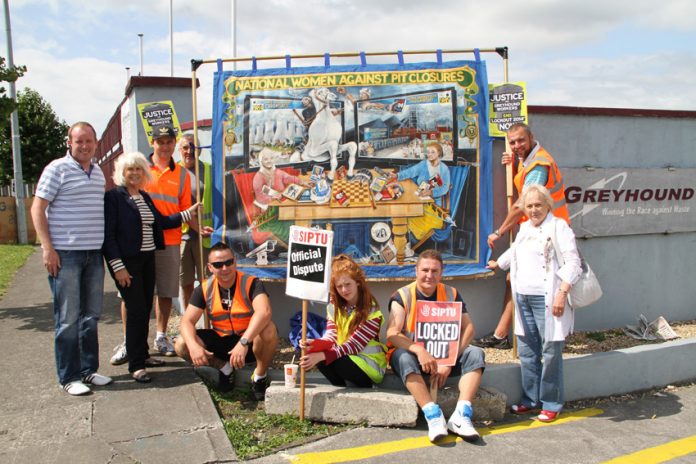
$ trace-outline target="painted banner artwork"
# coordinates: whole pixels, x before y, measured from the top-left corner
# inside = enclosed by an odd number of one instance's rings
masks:
[[[224,240],[234,249],[240,268],[256,276],[273,279],[286,278],[290,226],[317,227],[334,232],[332,255],[346,253],[362,265],[369,278],[412,277],[417,253],[430,247],[442,251],[445,262],[445,275],[456,276],[484,273],[488,251],[485,240],[492,221],[491,178],[491,140],[488,134],[486,64],[480,60],[433,63],[308,67],[293,67],[245,71],[219,71],[215,73],[213,119],[214,241]]]
[[[415,341],[425,347],[426,351],[436,359],[439,365],[452,366],[456,363],[459,349],[462,302],[436,302],[418,300],[417,304]]]

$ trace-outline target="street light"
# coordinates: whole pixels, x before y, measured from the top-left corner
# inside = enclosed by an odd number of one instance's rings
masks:
[[[144,34],[143,33],[139,33],[138,35],[139,39],[139,43],[140,61],[140,71],[139,75],[142,76],[144,75],[143,66],[143,38]]]

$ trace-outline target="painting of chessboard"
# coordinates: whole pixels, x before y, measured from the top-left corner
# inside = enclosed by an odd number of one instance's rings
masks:
[[[349,202],[349,206],[362,207],[372,205],[372,201],[368,183],[357,180],[350,181],[344,177],[340,179],[335,179],[332,185],[332,192],[330,204],[331,207],[344,207],[335,198],[335,192],[342,190],[347,195]]]

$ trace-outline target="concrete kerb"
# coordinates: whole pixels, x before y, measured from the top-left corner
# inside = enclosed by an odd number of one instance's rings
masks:
[[[565,400],[569,401],[628,393],[696,379],[696,363],[685,361],[691,359],[696,351],[696,338],[686,339],[635,347],[568,358],[564,359]],[[516,404],[521,397],[520,366],[515,364],[488,366],[482,380],[482,386],[492,386],[507,395],[508,404]]]
[[[565,400],[569,401],[628,393],[696,379],[696,364],[688,361],[696,351],[696,338],[685,339],[569,358],[564,359]],[[347,422],[362,422],[363,406],[357,407],[354,395],[364,395],[362,400],[368,402],[377,398],[370,395],[393,391],[401,397],[406,393],[401,382],[395,375],[388,374],[379,388],[369,391],[354,389],[327,388],[327,381],[319,372],[308,372],[306,376],[307,394],[305,401],[311,396],[312,401],[320,401],[324,406],[332,404],[329,397],[335,397],[341,392],[345,393],[344,400],[354,399],[340,403],[344,413],[329,412],[325,418],[313,414],[311,406],[307,405],[305,414],[311,419],[331,421],[331,417],[340,417]],[[477,400],[484,398],[493,406],[477,414],[477,419],[499,420],[502,416],[496,403],[511,405],[519,401],[521,396],[520,367],[516,364],[487,366],[482,381],[482,391]],[[279,412],[296,412],[299,405],[299,387],[297,392],[283,396],[285,403]],[[451,399],[456,399],[456,381],[450,380],[447,385],[452,388],[441,393],[440,398],[443,408],[449,410]],[[251,375],[251,368],[247,367],[236,374],[236,381],[239,386],[246,384]],[[278,370],[270,370],[271,380],[282,382],[284,373]],[[409,410],[416,405],[402,398],[402,405]],[[284,390],[280,383],[270,388]],[[377,425],[377,420],[369,419],[368,424]],[[317,395],[326,397],[314,400]],[[406,421],[402,424],[407,426],[411,423]],[[350,412],[355,412],[354,417],[350,417]],[[491,395],[498,398],[491,401]]]

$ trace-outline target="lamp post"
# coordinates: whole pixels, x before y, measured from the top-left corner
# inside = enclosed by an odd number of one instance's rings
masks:
[[[14,184],[16,207],[16,219],[18,235],[18,242],[25,245],[28,241],[25,205],[24,199],[25,197],[22,168],[19,124],[18,117],[18,111],[16,108],[11,115],[11,133],[13,160],[14,178]],[[4,0],[4,11],[6,31],[7,53],[7,63],[8,69],[12,69],[14,65],[9,5],[8,0]],[[16,103],[16,91],[15,82],[12,81],[8,83],[9,91],[9,96],[12,101]]]
[[[144,75],[143,64],[143,38],[144,34],[143,33],[139,33],[138,35],[139,39],[139,50],[140,66],[140,70],[139,75],[142,76]]]

